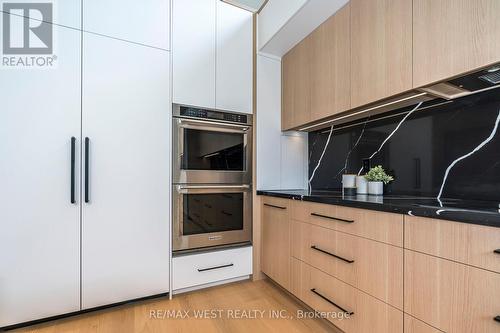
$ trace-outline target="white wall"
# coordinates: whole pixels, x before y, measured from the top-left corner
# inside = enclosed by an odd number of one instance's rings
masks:
[[[261,11],[258,16],[258,49],[260,50],[287,22],[306,2],[308,0],[269,0]]]
[[[256,139],[257,189],[305,189],[307,182],[307,133],[295,132],[281,132],[281,59],[258,55],[257,60],[257,106],[256,129],[257,135]]]
[[[319,26],[322,23],[346,4],[349,0],[269,0],[258,16],[258,50],[262,53],[281,57]]]

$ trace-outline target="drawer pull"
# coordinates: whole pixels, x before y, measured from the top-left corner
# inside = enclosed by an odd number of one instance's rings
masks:
[[[320,214],[316,213],[312,213],[309,215],[314,216],[329,219],[342,222],[349,223],[353,223],[356,221],[352,220],[349,220],[333,217]]]
[[[270,204],[264,203],[264,206],[266,206],[274,208],[281,209],[285,210],[286,208],[287,207],[278,206]]]
[[[339,256],[324,250],[319,248],[312,244],[311,249],[318,251],[336,258],[346,262],[349,263],[354,263],[354,260],[350,260]]]
[[[498,322],[500,322],[500,315],[495,317],[494,316],[494,320]]]
[[[500,249],[497,249],[493,251],[495,252],[493,253],[500,254]]]
[[[232,263],[230,264],[229,264],[218,266],[211,267],[209,268],[198,269],[197,268],[198,272],[202,272],[212,270],[224,268],[234,266],[234,264]]]
[[[352,315],[355,313],[353,312],[351,312],[343,308],[332,301],[323,295],[321,293],[317,292],[315,288],[312,288],[310,291],[312,292],[323,299],[329,303],[342,311],[347,314]]]

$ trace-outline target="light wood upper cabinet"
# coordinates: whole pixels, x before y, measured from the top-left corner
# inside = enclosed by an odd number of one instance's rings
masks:
[[[356,107],[388,97],[412,89],[412,0],[351,0],[351,108]]]
[[[310,121],[311,90],[310,86],[311,68],[311,40],[310,36],[298,44],[283,57],[282,63],[283,99],[282,103],[283,107],[282,116],[282,129],[287,130],[304,124]]]
[[[290,236],[289,213],[289,200],[269,197],[264,197],[261,210],[262,216],[262,243],[261,264],[263,272],[286,289],[290,289]]]
[[[413,65],[414,71],[413,86],[418,87],[500,61],[500,0],[413,0]]]
[[[333,115],[350,109],[350,6],[349,3],[317,28],[310,36],[311,40],[310,78],[311,90],[310,116],[312,121]]]

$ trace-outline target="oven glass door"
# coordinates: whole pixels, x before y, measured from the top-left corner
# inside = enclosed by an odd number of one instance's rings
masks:
[[[188,128],[184,130],[184,143],[181,166],[182,170],[199,170],[232,171],[245,171],[245,133],[232,133]]]
[[[251,131],[251,127],[242,125],[217,123],[208,121],[177,118],[173,121],[177,134],[174,138],[174,183],[232,183],[247,184],[251,182]]]
[[[251,215],[251,190],[249,186],[214,185],[210,186],[194,185],[176,185],[174,192],[174,210],[175,214],[174,223],[174,250],[190,249],[250,241],[251,233],[250,227]]]

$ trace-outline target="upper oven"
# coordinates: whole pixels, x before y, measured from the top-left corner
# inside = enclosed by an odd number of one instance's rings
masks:
[[[195,108],[181,105],[174,105],[173,114],[173,183],[180,184],[250,184],[252,179],[252,116],[250,115]]]

